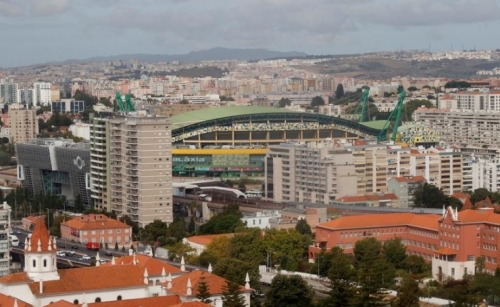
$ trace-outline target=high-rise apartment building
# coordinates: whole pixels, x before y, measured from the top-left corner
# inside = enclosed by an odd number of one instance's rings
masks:
[[[310,143],[306,144],[284,143],[279,145],[271,146],[266,158],[265,169],[265,196],[279,202],[284,201],[293,201],[317,203],[328,203],[336,197],[344,195],[352,195],[356,194],[357,177],[352,154],[348,151],[337,148],[331,143]]]
[[[3,101],[3,103],[12,104],[10,103],[15,103],[19,102],[18,91],[18,84],[14,83],[0,83],[0,101]]]
[[[107,118],[102,118],[94,116],[94,113],[89,114],[90,129],[90,158],[91,184],[91,195],[92,203],[94,208],[100,210],[106,209],[107,211],[111,211],[110,202],[110,181],[108,180],[110,175],[109,154],[109,123]]]
[[[51,101],[51,83],[45,82],[41,82],[39,83],[34,83],[34,91],[33,95],[34,105],[50,105]]]
[[[142,227],[158,219],[169,223],[173,221],[172,187],[171,131],[170,125],[166,117],[147,116],[139,117],[126,115],[109,118],[109,158],[108,162],[110,167],[110,209],[120,215],[128,215]]]
[[[9,106],[8,117],[9,115],[9,127],[11,142],[16,143],[24,143],[32,139],[37,137],[39,131],[38,120],[36,116],[36,109],[33,107],[27,109],[24,105],[18,104],[13,104]]]
[[[18,91],[19,103],[26,105],[34,105],[34,102],[33,89],[19,89]]]
[[[3,204],[0,204],[0,276],[10,275],[10,245],[9,234],[11,231],[11,207],[4,200]]]

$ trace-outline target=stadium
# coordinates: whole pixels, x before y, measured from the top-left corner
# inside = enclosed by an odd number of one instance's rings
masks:
[[[376,138],[380,133],[385,121],[378,121],[362,123],[355,122],[347,119],[314,113],[296,112],[281,108],[242,106],[230,106],[226,107],[208,108],[179,114],[170,118],[172,126],[173,160],[173,176],[202,177],[238,177],[244,174],[248,176],[261,176],[264,169],[264,158],[269,145],[287,142],[305,142],[340,139],[349,140],[361,138]]]

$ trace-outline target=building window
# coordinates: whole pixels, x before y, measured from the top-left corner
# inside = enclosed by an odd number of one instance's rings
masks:
[[[74,304],[76,305],[79,304],[79,300],[77,299],[75,299],[73,303]]]
[[[122,300],[122,296],[120,295],[118,295],[117,298],[117,300]]]
[[[101,302],[101,298],[99,297],[98,296],[95,300],[96,303]]]
[[[36,266],[36,261],[34,258],[32,262],[33,268],[37,267]]]
[[[43,266],[46,267],[47,267],[47,261],[45,258],[43,261]]]

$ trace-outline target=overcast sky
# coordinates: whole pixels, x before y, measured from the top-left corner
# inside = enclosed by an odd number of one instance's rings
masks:
[[[311,54],[334,54],[406,49],[430,49],[436,51],[467,49],[500,49],[500,0],[0,0],[0,66],[15,66],[77,58],[135,53],[174,54],[217,47],[260,48],[283,51],[301,51]]]

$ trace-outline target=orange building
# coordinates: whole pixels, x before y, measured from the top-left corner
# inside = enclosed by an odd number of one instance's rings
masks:
[[[398,237],[406,247],[408,254],[421,256],[427,261],[432,263],[432,269],[433,277],[439,280],[449,277],[459,279],[465,274],[475,274],[475,260],[479,257],[484,257],[486,272],[492,274],[498,266],[500,238],[500,214],[495,214],[492,209],[466,210],[458,212],[450,207],[443,210],[443,215],[403,213],[342,217],[316,226],[316,238],[313,245],[309,247],[309,259],[313,260],[322,249],[328,250],[334,247],[341,247],[345,253],[352,253],[356,242],[368,237],[373,237],[382,242]]]

